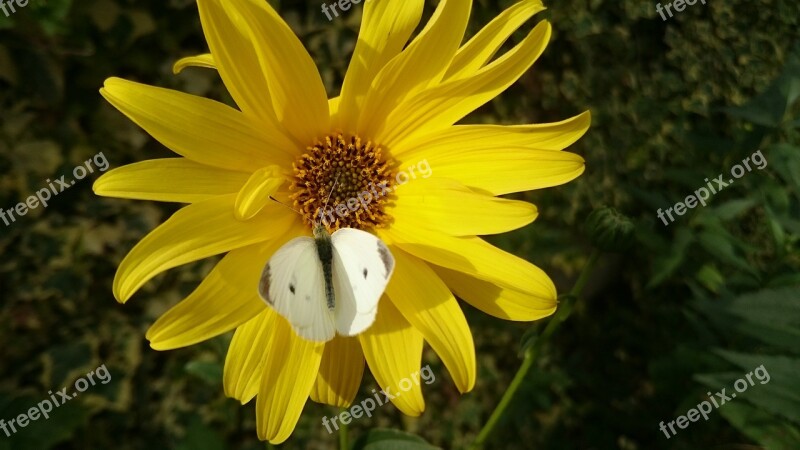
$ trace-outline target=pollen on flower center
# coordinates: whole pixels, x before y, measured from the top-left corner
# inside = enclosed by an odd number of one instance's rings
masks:
[[[382,148],[369,141],[365,142],[358,136],[348,136],[341,133],[335,133],[324,138],[323,142],[317,142],[311,147],[293,164],[294,172],[294,179],[290,188],[295,207],[303,214],[304,221],[311,226],[320,219],[332,231],[343,227],[363,229],[379,228],[385,226],[390,218],[385,211],[385,206],[390,199],[385,194],[392,186],[394,161],[383,153]]]

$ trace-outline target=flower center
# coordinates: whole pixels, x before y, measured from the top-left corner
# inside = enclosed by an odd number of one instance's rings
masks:
[[[369,141],[365,143],[357,136],[347,136],[341,133],[335,133],[324,138],[323,142],[317,142],[293,164],[294,178],[289,191],[295,206],[303,215],[304,221],[313,227],[316,221],[321,221],[331,231],[342,228],[372,229],[386,226],[390,218],[385,211],[392,185],[394,161],[383,155],[382,148]]]

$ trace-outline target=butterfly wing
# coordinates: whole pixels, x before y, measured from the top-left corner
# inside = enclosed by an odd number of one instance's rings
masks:
[[[336,300],[334,315],[336,330],[342,335],[351,336],[362,332],[374,322],[379,301],[393,272],[395,261],[388,248],[380,239],[365,231],[349,228],[342,228],[332,234],[333,254],[332,274]]]
[[[299,336],[308,340],[322,342],[332,339],[335,335],[335,327],[333,317],[327,306],[325,296],[325,284],[322,266],[317,253],[314,239],[309,237],[299,237],[290,241],[277,250],[263,270],[259,285],[259,295],[279,314],[287,320]]]

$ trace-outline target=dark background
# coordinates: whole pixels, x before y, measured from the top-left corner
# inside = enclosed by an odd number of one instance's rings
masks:
[[[558,121],[590,108],[593,128],[571,150],[586,157],[587,173],[566,186],[521,195],[539,206],[540,216],[531,226],[491,240],[544,268],[567,293],[592,250],[582,225],[593,208],[608,204],[629,216],[636,226],[635,246],[621,253],[605,252],[574,313],[544,350],[488,448],[585,449],[800,449],[800,254],[798,250],[800,198],[800,46],[800,5],[794,0],[738,0],[699,2],[665,22],[656,13],[654,0],[551,0],[541,16],[554,24],[554,39],[533,69],[503,95],[469,117],[470,122],[509,124]],[[0,417],[7,421],[103,363],[112,371],[112,382],[99,385],[10,438],[0,433],[0,449],[257,449],[253,404],[242,407],[222,394],[221,374],[230,334],[186,349],[162,353],[149,349],[143,333],[155,318],[193,289],[216,261],[207,260],[170,271],[147,284],[137,298],[122,307],[111,296],[111,282],[117,264],[139,239],[181,206],[100,198],[90,191],[96,173],[10,226],[0,225]],[[8,209],[101,150],[113,167],[171,154],[103,101],[97,91],[106,77],[117,76],[231,102],[215,72],[199,68],[174,76],[170,67],[179,57],[207,52],[192,0],[35,0],[9,18],[0,15],[0,208]],[[508,323],[485,315],[464,304],[477,346],[479,377],[474,391],[461,397],[433,352],[426,350],[425,359],[434,369],[438,381],[424,387],[427,409],[420,419],[405,418],[392,406],[382,407],[375,418],[354,422],[351,438],[378,426],[404,429],[444,448],[464,448],[480,430],[520,365],[520,340],[530,324]],[[360,7],[328,22],[318,2],[272,2],[299,35],[316,60],[332,97],[336,95],[359,27]],[[670,421],[745,374],[763,363],[771,381],[754,387],[669,440],[657,429],[660,421]],[[752,172],[665,228],[655,210],[669,207],[759,149],[769,166]],[[286,448],[335,448],[337,436],[327,434],[319,421],[336,410],[310,402]],[[510,4],[508,0],[475,0],[470,34]],[[359,398],[365,398],[376,383],[367,374]]]

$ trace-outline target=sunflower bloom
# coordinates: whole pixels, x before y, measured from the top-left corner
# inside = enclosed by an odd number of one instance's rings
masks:
[[[211,53],[183,59],[175,64],[176,73],[189,66],[215,68],[239,109],[204,98],[115,78],[108,79],[100,92],[111,104],[180,157],[145,161],[116,169],[99,178],[93,187],[97,195],[188,204],[141,240],[121,262],[112,287],[117,300],[124,303],[148,280],[171,268],[218,254],[226,255],[192,293],[157,320],[146,334],[154,350],[168,350],[191,345],[236,329],[224,366],[224,392],[244,404],[256,397],[258,438],[279,444],[291,435],[307,399],[344,408],[354,400],[366,364],[382,388],[397,393],[399,381],[420,371],[424,341],[438,354],[461,393],[472,390],[476,378],[476,360],[472,335],[456,297],[491,315],[511,321],[533,321],[555,312],[557,292],[548,275],[527,261],[493,247],[478,236],[508,232],[534,221],[538,209],[526,202],[503,199],[499,195],[559,185],[578,177],[585,169],[582,157],[562,151],[585,133],[591,121],[588,112],[558,123],[510,126],[454,124],[501,93],[523,75],[543,52],[552,32],[549,22],[539,22],[521,42],[500,56],[495,55],[512,34],[545,7],[537,0],[515,3],[463,45],[472,0],[441,0],[426,26],[409,42],[421,19],[424,0],[374,0],[365,2],[360,34],[339,96],[329,99],[314,62],[292,30],[264,0],[198,0],[200,19]],[[299,338],[288,323],[257,296],[260,272],[274,251],[296,236],[310,235],[314,216],[330,194],[330,205],[346,204],[369,186],[387,186],[392,194],[378,195],[364,208],[336,218],[330,230],[348,226],[373,232],[389,246],[397,262],[394,274],[381,300],[374,325],[360,335],[318,343]],[[391,401],[405,414],[417,417],[425,408],[419,383]],[[423,160],[431,172],[418,175]]]

